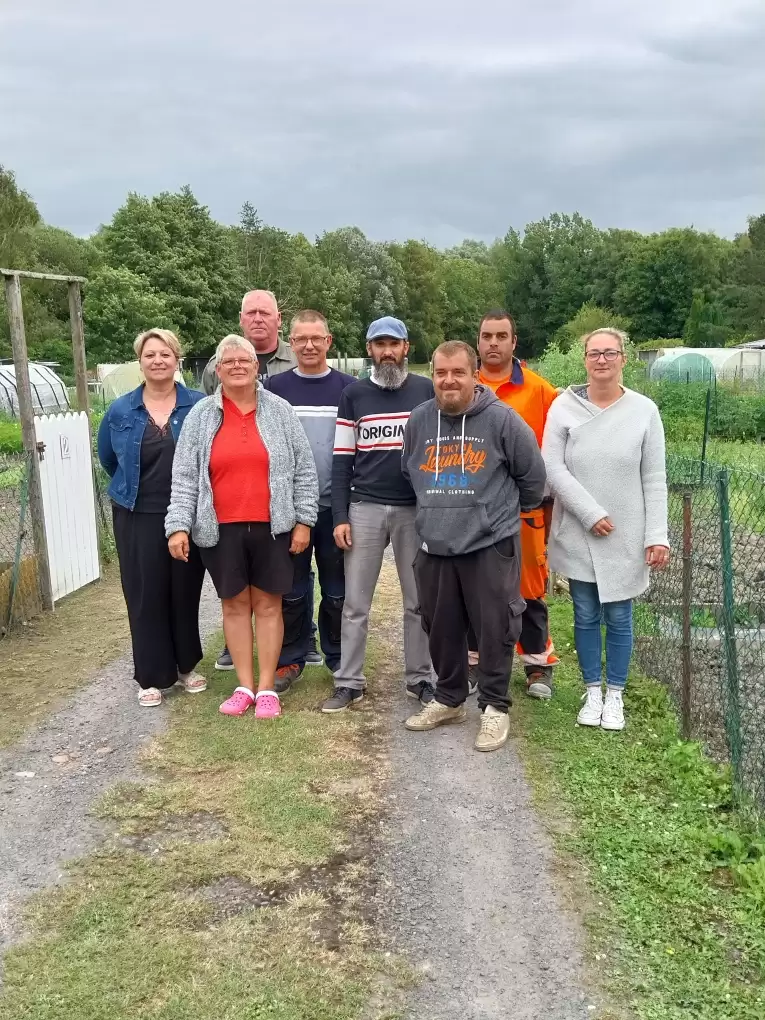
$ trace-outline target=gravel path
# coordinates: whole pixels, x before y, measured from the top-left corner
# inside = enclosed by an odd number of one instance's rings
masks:
[[[407,1015],[418,1020],[575,1020],[595,1015],[595,1001],[584,984],[583,933],[579,920],[565,910],[553,876],[554,859],[549,839],[536,816],[516,746],[512,740],[500,751],[482,755],[472,749],[479,716],[475,697],[469,700],[468,722],[418,734],[407,731],[401,724],[417,705],[398,692],[392,706],[390,809],[382,835],[378,911],[383,932],[392,949],[404,950],[424,978],[409,996]],[[391,680],[400,691],[400,679]]]
[[[132,660],[129,654],[112,663],[71,699],[67,706],[17,744],[0,753],[0,953],[19,937],[18,907],[26,896],[63,879],[65,863],[87,852],[103,840],[105,829],[89,812],[94,802],[115,783],[143,778],[135,760],[142,743],[165,728],[168,714],[164,707],[150,711],[138,707],[132,676]],[[200,623],[203,640],[221,626],[219,602],[207,578],[200,608]]]

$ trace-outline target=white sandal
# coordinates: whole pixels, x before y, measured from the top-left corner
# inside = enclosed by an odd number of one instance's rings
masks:
[[[203,676],[195,672],[192,672],[183,677],[179,677],[178,684],[182,685],[185,692],[190,694],[201,693],[207,689],[207,679]]]
[[[141,707],[157,707],[162,704],[163,697],[160,689],[152,688],[143,689],[139,690],[138,697],[138,702]]]

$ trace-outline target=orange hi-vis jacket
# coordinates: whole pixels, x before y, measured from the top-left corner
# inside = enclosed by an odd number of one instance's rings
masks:
[[[557,391],[549,382],[514,359],[511,377],[498,383],[479,374],[479,381],[493,390],[498,399],[516,411],[533,430],[540,446],[549,409],[557,395]],[[521,594],[526,599],[539,599],[545,596],[548,573],[547,569],[545,511],[541,508],[521,513]]]
[[[487,379],[480,372],[479,382],[491,388],[499,400],[509,406],[518,413],[534,432],[541,449],[544,429],[548,412],[557,395],[557,390],[545,379],[514,360],[511,377],[498,383]]]

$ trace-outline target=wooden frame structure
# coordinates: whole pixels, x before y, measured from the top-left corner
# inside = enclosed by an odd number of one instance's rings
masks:
[[[52,589],[45,526],[39,463],[45,450],[38,447],[34,424],[34,409],[29,371],[29,362],[24,323],[21,288],[21,278],[67,283],[68,289],[69,309],[74,369],[79,410],[90,416],[82,309],[81,285],[88,281],[82,277],[0,268],[0,275],[4,279],[23,443],[30,467],[29,488],[29,506],[42,603],[44,610],[53,610]]]

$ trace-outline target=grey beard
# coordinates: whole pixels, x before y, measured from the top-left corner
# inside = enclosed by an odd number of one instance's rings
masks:
[[[389,390],[395,390],[400,388],[406,380],[407,374],[407,368],[405,364],[400,365],[392,362],[385,362],[374,366],[374,380],[380,387]]]

